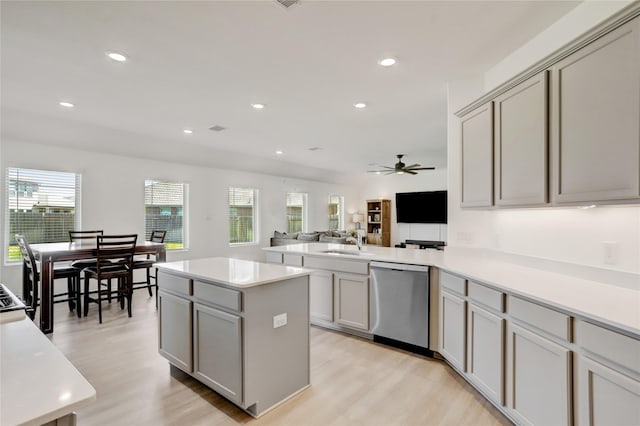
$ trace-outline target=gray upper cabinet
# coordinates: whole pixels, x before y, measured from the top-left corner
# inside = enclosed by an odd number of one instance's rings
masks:
[[[461,117],[462,165],[462,194],[461,207],[487,207],[493,205],[493,102],[489,102]]]
[[[501,206],[532,205],[544,204],[548,202],[547,159],[548,155],[547,130],[548,104],[547,77],[549,72],[545,71],[514,87],[495,99],[495,136],[494,140],[495,158],[495,204]]]
[[[552,124],[551,128],[553,168],[553,203],[561,203],[637,200],[640,196],[640,18],[636,18],[556,63],[552,68]]]

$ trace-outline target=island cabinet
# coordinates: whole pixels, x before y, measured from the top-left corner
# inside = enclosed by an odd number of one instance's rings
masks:
[[[315,270],[310,275],[310,315],[312,323],[316,319],[330,322],[334,322],[334,314],[333,310],[334,302],[334,295],[333,274],[331,271]]]
[[[639,200],[640,191],[640,17],[635,19],[607,34],[555,64],[551,69],[552,86],[552,124],[551,133],[553,149],[553,202],[560,203],[593,202],[615,200]]]
[[[453,366],[462,372],[466,372],[466,310],[466,279],[441,271],[440,274],[440,302],[439,311],[440,315],[439,322],[440,346],[439,351],[449,362]]]
[[[493,100],[464,115],[461,119],[462,178],[462,194],[461,207],[488,207],[493,205]]]
[[[213,258],[158,264],[159,330],[159,353],[169,360],[170,364],[192,376],[256,418],[310,385],[309,342],[309,287],[308,270],[232,259]]]

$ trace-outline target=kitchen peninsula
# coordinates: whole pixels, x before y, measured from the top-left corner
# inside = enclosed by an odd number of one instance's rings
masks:
[[[261,263],[245,260],[218,257],[162,263],[158,263],[159,351],[174,366],[210,387],[254,417],[258,417],[306,388],[310,385],[309,336],[309,271],[301,268]]]

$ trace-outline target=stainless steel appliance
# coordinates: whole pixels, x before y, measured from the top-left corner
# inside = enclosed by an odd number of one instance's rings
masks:
[[[22,319],[26,317],[25,306],[4,284],[0,283],[0,323],[10,322]]]
[[[430,356],[434,354],[428,349],[429,335],[429,266],[413,265],[373,261],[370,265],[371,274],[370,312],[374,341],[387,344]]]

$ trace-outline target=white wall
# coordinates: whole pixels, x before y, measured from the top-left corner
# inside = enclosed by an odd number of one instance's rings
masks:
[[[459,119],[452,113],[559,48],[591,27],[611,16],[631,2],[584,2],[560,21],[482,75],[465,81],[453,82],[449,85],[448,145],[449,163],[449,245],[488,248],[504,253],[527,256],[621,272],[640,273],[640,206],[599,207],[591,210],[582,210],[575,208],[511,209],[499,210],[463,210],[459,208],[460,192],[460,134]],[[605,263],[604,242],[614,242],[615,264]]]
[[[285,198],[287,192],[308,192],[308,227],[310,231],[328,229],[327,207],[328,195],[333,194],[345,196],[345,211],[356,210],[360,204],[358,188],[354,185],[339,185],[258,174],[155,161],[39,145],[18,141],[3,141],[0,159],[2,170],[1,187],[5,188],[5,171],[7,166],[73,172],[82,174],[82,228],[101,228],[108,232],[136,233],[144,239],[144,180],[149,178],[189,183],[187,215],[188,231],[188,251],[169,251],[168,261],[213,256],[225,256],[256,260],[265,260],[261,247],[268,246],[274,229],[285,230]],[[229,247],[228,242],[228,223],[227,192],[229,186],[253,187],[259,189],[259,245]],[[4,266],[4,250],[2,250],[2,275],[4,283],[17,292],[21,290],[20,286],[21,268],[15,265]],[[3,219],[1,224],[3,241],[6,236],[5,224]],[[1,209],[4,218],[4,188]]]
[[[447,241],[447,226],[435,224],[400,224],[396,223],[395,198],[396,192],[412,192],[442,190],[447,190],[447,168],[438,166],[436,170],[420,172],[416,175],[369,175],[361,184],[358,212],[365,213],[367,199],[390,199],[392,212],[391,219],[391,247],[408,239]]]

